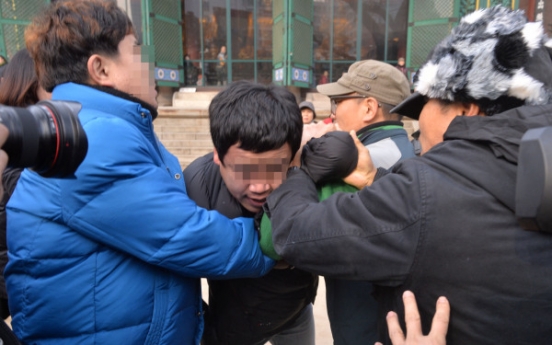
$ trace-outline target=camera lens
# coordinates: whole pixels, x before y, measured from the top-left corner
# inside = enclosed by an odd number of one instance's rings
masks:
[[[8,165],[12,167],[30,168],[45,177],[57,177],[72,176],[85,157],[88,147],[87,137],[78,119],[78,113],[82,106],[75,102],[49,101],[42,101],[26,108],[6,107],[0,107],[0,122],[8,128],[9,136],[2,149],[7,152],[9,159]]]

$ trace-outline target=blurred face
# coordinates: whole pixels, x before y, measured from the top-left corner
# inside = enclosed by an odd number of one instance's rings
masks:
[[[404,58],[399,58],[398,60],[398,64],[401,66],[402,66],[406,63],[405,62]]]
[[[312,110],[308,108],[304,108],[302,109],[301,109],[303,124],[308,124],[312,122],[314,117],[314,114]]]
[[[154,76],[153,63],[149,59],[148,48],[138,44],[134,35],[130,34],[125,37],[119,44],[118,50],[120,54],[113,60],[116,66],[113,70],[113,83],[116,89],[127,93],[155,107],[157,106]]]
[[[419,139],[421,146],[421,154],[423,154],[430,150],[432,147],[440,143],[444,140],[444,134],[455,117],[463,113],[462,105],[454,103],[449,105],[444,105],[436,99],[430,99],[425,105],[421,112],[419,117],[420,135]]]
[[[220,168],[221,175],[228,189],[234,198],[239,201],[242,206],[249,211],[255,213],[259,212],[265,202],[268,195],[279,186],[281,185],[285,178],[291,159],[292,154],[290,146],[287,143],[281,148],[261,153],[255,153],[243,150],[239,148],[239,144],[233,144],[224,157],[224,165],[220,160],[216,151],[214,155],[214,161]]]

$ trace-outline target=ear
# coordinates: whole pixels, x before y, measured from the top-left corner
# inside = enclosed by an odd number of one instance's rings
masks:
[[[362,100],[363,112],[364,110],[363,118],[363,122],[368,123],[372,123],[377,117],[379,109],[379,105],[378,101],[374,98],[370,97],[367,98]]]
[[[90,56],[87,62],[87,68],[90,82],[95,85],[105,86],[114,88],[115,86],[111,79],[111,75],[110,73],[113,67],[112,65],[112,61],[104,56],[98,54],[94,54]]]
[[[214,149],[213,162],[217,165],[221,166],[223,165],[222,162],[221,162],[217,151],[216,148]]]
[[[480,109],[479,106],[473,103],[469,103],[464,105],[464,109],[463,111],[465,116],[472,116],[485,115],[480,113]],[[465,113],[464,111],[465,109]]]

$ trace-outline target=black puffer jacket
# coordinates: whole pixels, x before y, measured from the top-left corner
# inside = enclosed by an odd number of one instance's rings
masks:
[[[301,170],[291,173],[286,182],[268,197],[267,210],[271,216],[275,250],[288,262],[300,268],[324,275],[353,279],[370,280],[378,286],[378,301],[381,307],[380,339],[389,342],[385,328],[385,314],[391,309],[403,315],[402,292],[410,289],[416,294],[425,334],[429,330],[437,298],[442,295],[448,297],[452,310],[446,344],[549,344],[552,333],[552,234],[524,231],[519,225],[514,213],[517,160],[520,139],[527,129],[552,125],[552,105],[517,108],[491,117],[456,117],[445,134],[445,142],[436,146],[424,155],[398,163],[391,172],[355,194],[338,193],[319,203],[315,185]]]
[[[206,312],[204,339],[205,344],[217,344],[240,345],[254,344],[283,330],[297,318],[305,306],[314,301],[318,282],[317,276],[295,268],[282,270],[274,269],[262,278],[222,280],[209,280],[209,307]],[[188,194],[199,206],[212,210],[216,210],[230,218],[255,216],[243,208],[228,191],[221,177],[219,167],[213,163],[213,153],[196,160],[184,170],[184,175]]]

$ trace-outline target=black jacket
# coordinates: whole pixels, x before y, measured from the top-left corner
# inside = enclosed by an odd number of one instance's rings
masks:
[[[378,286],[378,302],[382,305],[380,339],[388,342],[384,314],[393,309],[403,318],[402,292],[407,289],[416,293],[425,334],[429,330],[437,298],[442,295],[448,297],[452,311],[446,344],[548,344],[552,335],[552,235],[521,230],[514,213],[517,160],[520,139],[527,129],[552,125],[552,105],[517,108],[491,117],[457,117],[446,132],[444,142],[436,146],[424,155],[398,163],[391,172],[355,194],[338,193],[319,204],[314,183],[300,170],[291,173],[286,182],[269,196],[266,207],[272,221],[274,246],[277,252],[291,264],[318,274],[351,279],[371,280]]]
[[[297,318],[305,306],[314,301],[318,280],[317,276],[295,268],[282,270],[274,269],[261,278],[221,280],[209,280],[209,306],[206,312],[204,340],[206,344],[224,344],[241,345],[254,344],[283,330]],[[242,207],[229,192],[222,179],[219,168],[213,161],[213,154],[211,153],[196,160],[183,171],[189,197],[200,206],[212,210],[216,210],[230,218],[255,216]]]

